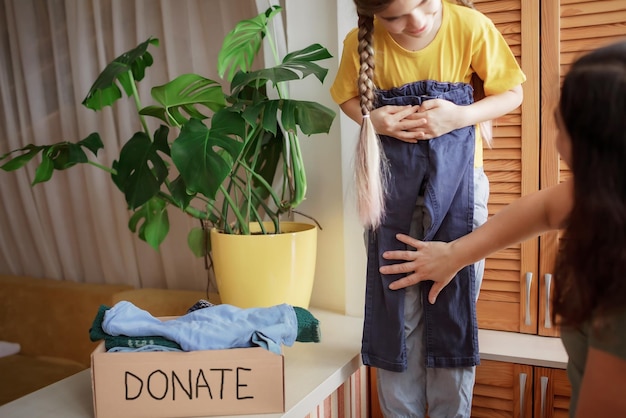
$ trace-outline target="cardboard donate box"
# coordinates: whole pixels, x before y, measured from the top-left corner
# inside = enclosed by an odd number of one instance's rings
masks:
[[[94,413],[97,418],[112,418],[135,417],[157,418],[276,413],[284,411],[284,358],[261,347],[185,352],[106,352],[103,341],[93,352],[91,358],[91,371],[93,391]]]

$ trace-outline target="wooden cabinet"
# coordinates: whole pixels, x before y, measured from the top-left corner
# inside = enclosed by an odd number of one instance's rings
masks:
[[[474,388],[474,396],[472,406],[472,417],[490,418],[495,417],[517,417],[524,418],[532,416],[533,386],[533,366],[502,362],[483,360],[476,370],[476,382]]]
[[[476,0],[473,4],[491,19],[504,36],[528,78],[523,85],[524,99],[520,108],[494,121],[494,144],[492,149],[486,149],[484,155],[484,167],[490,182],[489,214],[493,215],[513,200],[539,189],[540,144],[539,111],[540,62],[539,57],[539,0]],[[480,328],[519,332],[536,333],[537,313],[537,286],[526,286],[522,279],[527,271],[530,279],[537,270],[539,253],[538,240],[530,240],[496,252],[488,258],[477,308]]]
[[[506,417],[517,418],[567,418],[568,414],[571,389],[565,370],[548,368],[504,362],[483,360],[477,368],[471,417],[480,418],[502,418]]]
[[[556,126],[552,112],[558,101],[561,83],[571,64],[579,55],[626,37],[626,2],[619,0],[602,0],[598,1],[580,0],[541,0],[541,21],[549,24],[542,24],[541,33],[541,145],[540,183],[542,188],[549,187],[570,177],[571,173],[566,165],[559,157],[554,145],[556,134]],[[540,237],[540,254],[539,275],[536,281],[539,287],[539,300],[538,331],[539,335],[558,336],[558,329],[552,324],[549,302],[553,285],[551,279],[558,246],[559,233],[551,232]]]
[[[482,360],[481,365],[477,367],[471,416],[473,418],[568,418],[571,387],[565,370],[490,360]],[[376,392],[376,376],[375,369],[369,368],[369,418],[383,418]]]
[[[540,367],[534,367],[534,408],[534,417],[541,418],[569,418],[569,407],[571,395],[571,385],[567,376],[566,370]]]
[[[558,156],[553,141],[557,134],[552,112],[558,103],[561,81],[571,64],[580,54],[617,40],[626,34],[626,3],[622,0],[474,0],[476,7],[492,19],[508,41],[528,78],[524,85],[524,100],[520,109],[495,121],[494,128],[494,148],[485,151],[485,168],[491,184],[490,214],[494,214],[507,204],[527,193],[552,185],[569,177],[570,172]],[[485,274],[477,307],[480,328],[553,336],[558,336],[558,330],[551,321],[550,302],[552,287],[552,273],[560,234],[553,232],[497,252],[487,259]]]

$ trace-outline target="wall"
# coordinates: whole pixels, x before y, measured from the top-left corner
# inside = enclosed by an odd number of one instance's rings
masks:
[[[329,89],[335,76],[345,34],[357,24],[352,0],[286,0],[285,5],[288,49],[292,51],[305,47],[312,43],[320,43],[328,49],[334,58],[323,63],[330,70],[321,89],[317,80],[312,79],[309,84],[303,83],[291,91],[291,97],[317,101],[335,109],[338,115],[329,135],[303,136],[302,146],[309,183],[306,201],[298,209],[316,218],[323,228],[318,235],[318,257],[312,305],[321,308],[361,317],[363,312],[365,269],[366,264],[363,231],[356,218],[356,206],[353,193],[352,160],[359,128],[353,121],[342,115],[339,108],[331,99]]]

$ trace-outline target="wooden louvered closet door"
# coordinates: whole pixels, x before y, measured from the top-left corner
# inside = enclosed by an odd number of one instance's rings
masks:
[[[528,78],[524,85],[524,100],[519,109],[495,121],[494,132],[494,149],[485,150],[485,169],[490,181],[491,189],[488,212],[492,215],[514,200],[535,190],[553,185],[571,175],[567,167],[559,158],[554,145],[556,131],[553,118],[553,110],[558,100],[562,78],[575,58],[581,54],[626,36],[626,0],[476,0],[476,7],[492,19],[511,47]],[[559,237],[556,231],[497,252],[487,259],[485,274],[477,307],[479,328],[554,336],[559,335],[550,318],[550,299],[552,292],[552,273]]]
[[[492,149],[485,149],[485,170],[490,182],[489,215],[493,215],[509,203],[523,195],[537,190],[539,185],[539,42],[539,0],[474,0],[475,6],[492,20],[506,39],[527,77],[527,81],[523,85],[524,99],[520,108],[494,121],[494,144]],[[497,252],[487,259],[484,277],[477,306],[479,328],[530,333],[537,333],[537,285],[526,287],[525,280],[528,272],[531,278],[538,268],[538,239],[533,239]]]
[[[553,115],[553,111],[557,105],[563,78],[572,63],[579,55],[626,37],[626,0],[541,0],[541,139],[541,188],[545,188],[569,178],[571,174],[567,166],[559,157],[554,144],[556,136],[556,127]],[[538,334],[546,336],[558,336],[559,334],[550,317],[550,299],[553,286],[551,278],[558,246],[559,233],[553,232],[540,236],[539,303],[539,321]]]

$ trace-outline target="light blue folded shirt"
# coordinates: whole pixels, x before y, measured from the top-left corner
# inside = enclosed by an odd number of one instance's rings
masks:
[[[180,317],[168,320],[161,320],[128,301],[120,301],[105,312],[102,328],[108,334],[115,336],[123,335],[132,337],[149,336],[161,336],[178,343],[184,351],[237,348],[259,346],[277,354],[281,354],[281,345],[292,346],[296,339],[298,328],[297,318],[292,305],[283,304],[270,307],[242,309],[229,304],[221,304],[209,308],[196,310]]]

